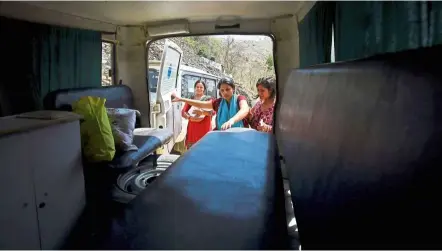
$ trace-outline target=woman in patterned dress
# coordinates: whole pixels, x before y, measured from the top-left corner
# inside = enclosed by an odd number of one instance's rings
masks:
[[[273,132],[273,116],[275,104],[276,94],[276,80],[271,77],[259,79],[256,85],[258,91],[258,95],[260,100],[253,106],[248,117],[250,126],[254,129],[263,132]]]

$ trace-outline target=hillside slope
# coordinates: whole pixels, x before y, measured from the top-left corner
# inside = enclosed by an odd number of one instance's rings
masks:
[[[242,95],[246,96],[250,105],[256,94],[255,82],[261,77],[274,75],[272,53],[272,41],[267,37],[261,36],[254,40],[238,39],[238,36],[201,36],[197,37],[185,37],[171,38],[170,40],[177,44],[183,51],[183,59],[182,63],[205,71],[211,74],[221,77],[233,77],[237,86],[237,92]],[[150,45],[148,53],[149,60],[161,60],[162,52],[165,40],[161,39],[156,41]]]

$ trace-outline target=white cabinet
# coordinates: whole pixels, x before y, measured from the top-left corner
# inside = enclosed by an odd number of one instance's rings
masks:
[[[0,226],[0,249],[59,249],[85,207],[85,193],[80,140],[79,117],[70,113],[58,112],[53,119],[29,119],[13,117],[0,118]]]

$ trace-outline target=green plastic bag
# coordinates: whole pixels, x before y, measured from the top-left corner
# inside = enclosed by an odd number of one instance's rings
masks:
[[[111,161],[115,154],[115,145],[111,127],[105,106],[106,99],[104,98],[87,96],[81,98],[76,102],[72,106],[75,113],[82,115],[84,119],[80,126],[82,147],[83,149],[83,153],[87,160],[92,162],[107,161]]]

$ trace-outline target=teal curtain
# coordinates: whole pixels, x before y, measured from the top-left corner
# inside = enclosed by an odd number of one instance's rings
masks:
[[[342,61],[368,57],[373,55],[435,45],[442,43],[442,3],[425,1],[407,2],[397,1],[385,2],[373,1],[355,2],[343,1],[341,2],[336,2],[336,14],[334,26],[335,34],[335,53],[336,61]]]
[[[0,46],[2,65],[0,69],[0,117],[30,111],[43,109],[43,99],[48,92],[65,88],[88,87],[101,87],[101,33],[96,31],[53,26],[0,17]]]
[[[332,29],[334,17],[335,6],[335,2],[317,2],[298,25],[299,39],[300,67],[304,67],[324,63],[330,62],[331,48]]]
[[[35,79],[36,95],[39,107],[42,108],[42,102],[47,93],[59,89],[85,87],[101,87],[101,62],[102,58],[101,51],[101,35],[99,32],[86,30],[60,27],[46,26],[41,26],[38,31],[34,46],[34,59],[33,68]]]

